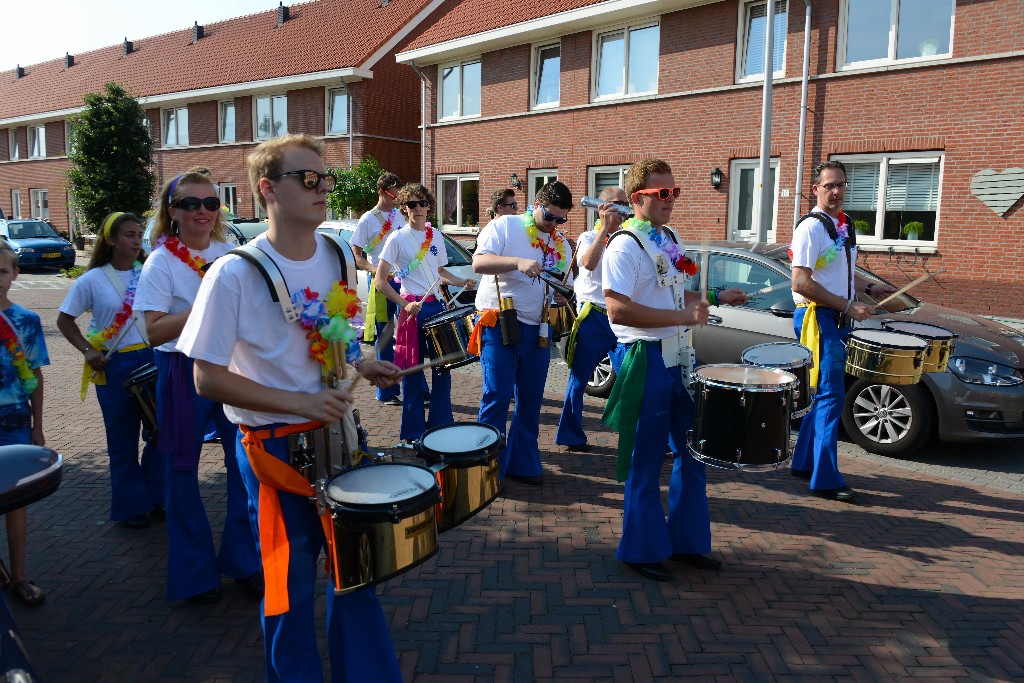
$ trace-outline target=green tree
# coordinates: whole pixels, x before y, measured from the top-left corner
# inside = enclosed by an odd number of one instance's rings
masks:
[[[328,169],[338,177],[337,187],[327,198],[328,206],[338,215],[342,215],[350,210],[357,214],[361,214],[373,208],[378,201],[377,188],[376,184],[379,177],[384,171],[374,157],[367,155],[354,167],[347,169]]]
[[[104,216],[113,211],[126,211],[140,215],[149,209],[154,187],[154,177],[152,171],[152,140],[145,119],[145,110],[122,85],[106,82],[103,93],[89,93],[84,96],[85,110],[71,117],[71,135],[69,157],[72,167],[67,176],[71,197],[86,225],[97,231]]]

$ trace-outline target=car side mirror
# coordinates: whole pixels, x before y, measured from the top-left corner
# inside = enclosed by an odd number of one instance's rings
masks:
[[[787,299],[778,302],[772,305],[769,309],[774,316],[782,318],[793,318],[795,314],[795,304],[791,299]]]

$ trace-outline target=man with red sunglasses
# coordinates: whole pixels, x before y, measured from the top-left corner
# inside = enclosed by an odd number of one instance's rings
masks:
[[[689,327],[707,322],[709,304],[744,304],[748,296],[738,288],[709,294],[709,301],[701,301],[699,293],[685,290],[686,281],[697,273],[697,264],[688,259],[674,232],[667,225],[680,192],[667,162],[652,158],[634,164],[627,173],[625,187],[636,212],[609,241],[602,264],[602,277],[609,321],[618,343],[609,355],[618,376],[602,420],[618,432],[618,479],[625,482],[623,530],[616,557],[643,577],[661,581],[672,579],[662,560],[671,559],[704,569],[719,569],[721,562],[709,554],[711,547],[710,518],[707,499],[705,466],[686,453],[685,432],[693,425],[694,405],[686,386],[695,360],[689,341]],[[669,488],[669,508],[667,521],[661,501],[660,478],[667,448],[675,458]]]

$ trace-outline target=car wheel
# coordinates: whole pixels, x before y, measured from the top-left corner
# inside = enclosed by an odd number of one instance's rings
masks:
[[[598,398],[607,398],[610,394],[616,378],[616,374],[613,368],[609,357],[605,356],[595,369],[593,375],[584,390],[586,394]]]
[[[857,381],[847,390],[842,415],[843,426],[849,437],[858,445],[870,452],[882,455],[893,456],[906,454],[926,444],[934,436],[935,410],[925,389],[919,385],[904,385],[898,386],[876,383],[862,379]]]

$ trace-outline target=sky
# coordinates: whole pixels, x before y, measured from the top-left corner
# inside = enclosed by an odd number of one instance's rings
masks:
[[[122,42],[125,37],[134,40],[191,27],[195,21],[205,24],[276,8],[280,0],[174,0],[170,2],[140,2],[136,0],[51,0],[45,4],[45,11],[31,7],[30,1],[18,0],[18,10],[5,12],[3,34],[0,38],[0,71],[12,70],[18,64],[25,66],[63,57],[67,53],[74,55]],[[296,0],[287,0],[285,5],[296,4]]]

